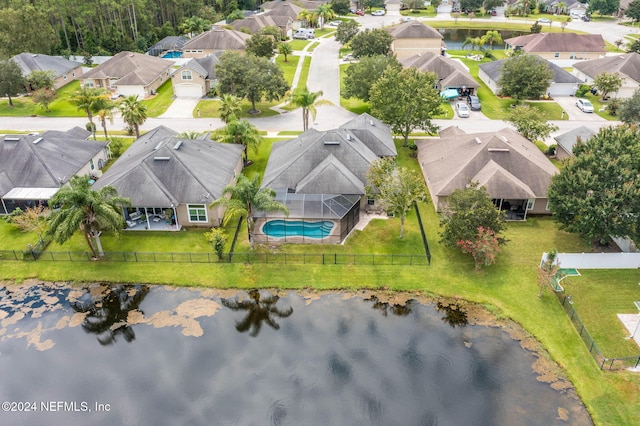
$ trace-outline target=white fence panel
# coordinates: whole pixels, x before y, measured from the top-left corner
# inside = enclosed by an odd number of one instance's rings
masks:
[[[640,268],[640,253],[558,253],[557,258],[562,268],[593,269],[631,269]],[[547,253],[543,253],[542,259],[546,259]]]

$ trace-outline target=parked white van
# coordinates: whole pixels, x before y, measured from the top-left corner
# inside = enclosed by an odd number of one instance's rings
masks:
[[[570,17],[573,19],[582,19],[582,18],[585,14],[584,12],[580,11],[571,11],[570,13]]]
[[[296,31],[293,35],[294,40],[295,39],[311,39],[315,38],[315,29],[309,28],[300,28],[296,30]]]

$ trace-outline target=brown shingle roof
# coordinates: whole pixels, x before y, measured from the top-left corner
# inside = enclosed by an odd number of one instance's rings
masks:
[[[119,53],[100,65],[83,74],[82,79],[106,79],[104,78],[118,79],[118,85],[147,85],[153,82],[164,72],[170,69],[173,65],[172,61],[167,60],[148,55],[132,52],[125,51]]]
[[[192,39],[183,46],[183,50],[203,49],[212,50],[244,50],[246,45],[246,40],[250,38],[250,35],[238,31],[225,29],[226,28],[215,28],[211,30],[200,34]]]
[[[471,88],[478,88],[480,86],[465,68],[462,64],[455,60],[432,52],[427,52],[407,58],[400,61],[403,67],[408,68],[412,67],[424,72],[428,71],[433,72],[437,75],[440,80],[440,85],[442,88],[449,87],[460,87],[465,86]]]
[[[592,78],[603,72],[613,73],[618,72],[621,76],[635,81],[640,83],[640,54],[635,52],[625,54],[580,62],[575,64],[573,67]]]
[[[276,22],[271,16],[262,14],[263,15],[253,15],[243,19],[233,21],[231,24],[235,29],[239,31],[243,28],[248,28],[251,34],[260,33],[263,28],[269,26],[277,26]]]
[[[443,35],[433,28],[418,21],[413,20],[387,29],[394,39],[403,38],[435,38],[442,39]]]
[[[554,33],[540,33],[510,38],[504,42],[513,47],[521,47],[524,51],[529,53],[548,52],[605,52],[605,43],[601,35],[597,34]]]

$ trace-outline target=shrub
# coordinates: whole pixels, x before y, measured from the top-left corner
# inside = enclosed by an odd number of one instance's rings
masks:
[[[575,93],[575,96],[578,97],[582,97],[586,95],[591,89],[590,85],[582,84]]]

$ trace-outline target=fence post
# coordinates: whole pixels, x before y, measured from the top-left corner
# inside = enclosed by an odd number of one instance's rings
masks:
[[[337,265],[337,253],[334,253],[334,265]]]

